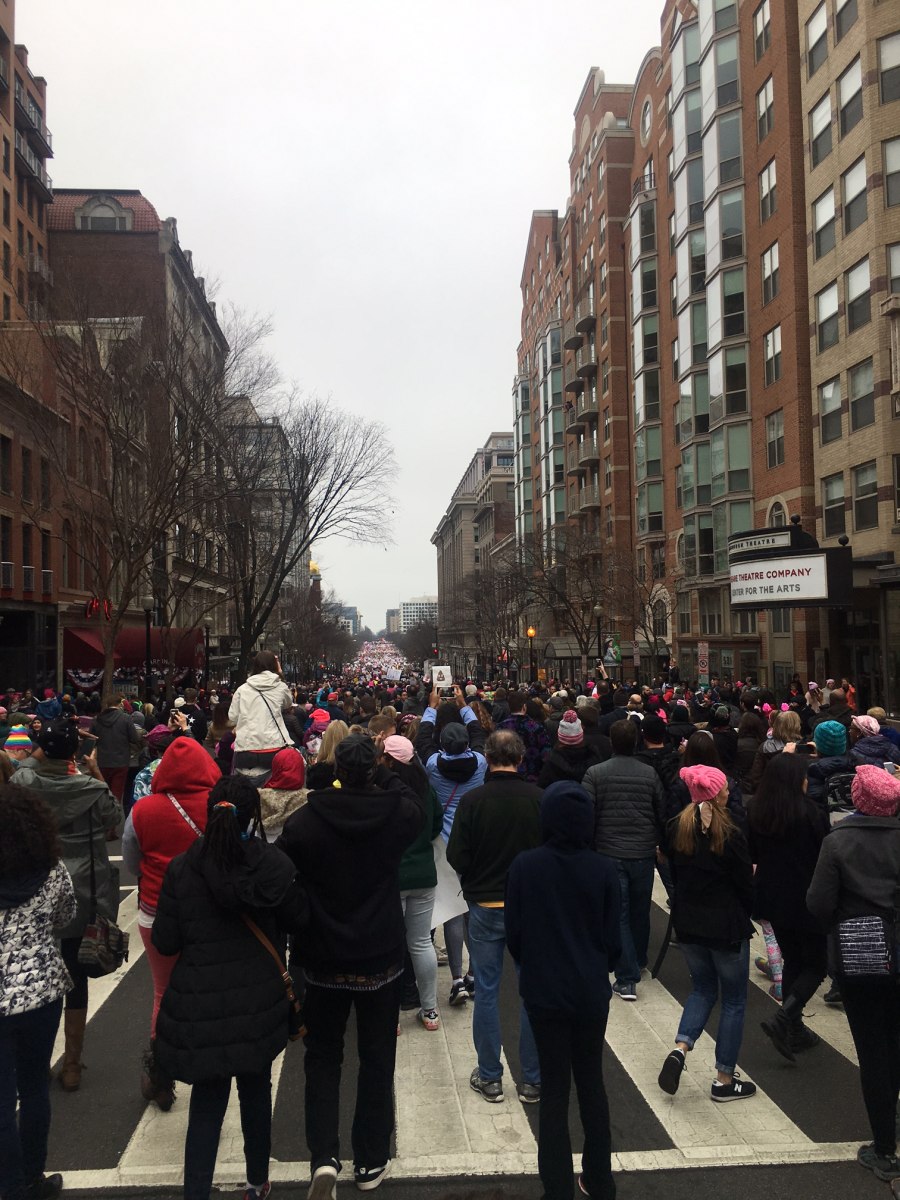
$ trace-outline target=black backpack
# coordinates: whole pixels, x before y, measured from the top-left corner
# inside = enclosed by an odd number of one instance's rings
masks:
[[[826,807],[829,812],[842,812],[853,811],[854,807],[851,792],[852,783],[855,775],[855,771],[839,771],[830,775],[827,781],[825,795]]]

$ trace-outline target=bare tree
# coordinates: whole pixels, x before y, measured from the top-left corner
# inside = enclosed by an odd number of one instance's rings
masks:
[[[280,401],[273,415],[262,415],[249,396],[236,398],[235,407],[243,404],[243,413],[223,432],[222,451],[230,484],[227,516],[224,523],[230,584],[242,664],[245,668],[254,644],[263,633],[286,585],[290,586],[305,569],[312,544],[336,537],[358,542],[371,542],[387,538],[388,489],[395,472],[394,458],[383,425],[352,417],[320,399],[292,394]]]

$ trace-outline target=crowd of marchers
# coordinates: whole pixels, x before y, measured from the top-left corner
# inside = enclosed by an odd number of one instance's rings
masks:
[[[711,1102],[752,1101],[757,1088],[738,1071],[751,969],[769,976],[773,1008],[761,1025],[774,1054],[798,1066],[820,1041],[803,1020],[804,1006],[827,979],[826,1000],[846,1013],[872,1133],[857,1160],[883,1180],[900,1179],[895,1137],[900,1068],[900,985],[896,958],[900,880],[900,736],[881,708],[858,713],[853,688],[794,681],[784,698],[752,685],[622,687],[607,679],[581,687],[514,687],[462,681],[438,693],[426,679],[349,675],[305,688],[286,684],[276,655],[261,651],[240,687],[182,694],[152,706],[122,698],[16,697],[0,715],[0,1196],[5,1200],[58,1196],[63,1177],[47,1173],[52,1049],[62,1020],[65,1050],[55,1072],[58,1087],[78,1092],[90,1045],[88,1016],[98,937],[115,937],[120,891],[114,846],[138,881],[137,927],[154,983],[146,1053],[135,1080],[146,1102],[168,1112],[181,1082],[192,1085],[183,1163],[185,1200],[210,1197],[221,1128],[233,1083],[238,1091],[246,1161],[246,1200],[270,1195],[271,1066],[290,1040],[302,1038],[310,1200],[333,1200],[343,1167],[338,1118],[345,1030],[355,1015],[359,1066],[349,1170],[358,1190],[374,1190],[388,1177],[394,1124],[394,1072],[400,1008],[415,1009],[421,1036],[437,1034],[450,1013],[471,1010],[473,1090],[491,1105],[506,1100],[499,994],[506,953],[515,961],[520,996],[517,1101],[539,1107],[539,1170],[546,1200],[616,1196],[603,1059],[610,1002],[639,1003],[648,972],[654,886],[669,912],[670,952],[683,955],[693,984],[657,1082],[672,1097],[716,1006],[720,1010],[708,1091]],[[573,1079],[585,1136],[581,1173],[573,1171],[568,1098]],[[440,962],[449,966],[450,986],[438,996]]]

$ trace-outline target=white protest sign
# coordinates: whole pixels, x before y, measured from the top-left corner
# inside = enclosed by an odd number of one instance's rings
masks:
[[[386,678],[388,682],[395,682],[401,680],[401,671],[397,668],[392,668],[387,671]]]
[[[450,666],[433,666],[432,671],[434,689],[445,688],[451,688],[453,684],[452,672]]]
[[[432,843],[437,874],[434,905],[431,921],[434,929],[456,916],[468,911],[468,905],[463,896],[459,877],[447,861],[445,844],[440,834]]]

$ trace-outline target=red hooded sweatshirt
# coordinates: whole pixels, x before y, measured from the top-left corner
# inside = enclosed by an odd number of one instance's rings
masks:
[[[182,736],[175,739],[165,751],[152,779],[154,791],[139,801],[132,810],[132,824],[141,848],[140,905],[144,912],[155,913],[163,877],[171,860],[188,849],[198,836],[168,797],[173,795],[197,827],[203,832],[207,819],[207,805],[210,789],[221,777],[221,770],[206,750],[192,737]]]

